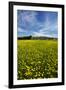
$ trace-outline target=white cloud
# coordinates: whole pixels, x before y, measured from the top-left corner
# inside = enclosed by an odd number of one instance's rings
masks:
[[[57,34],[51,34],[53,35],[49,34],[42,33],[36,32],[35,33],[34,31],[33,36],[40,36],[51,37],[57,37]]]
[[[33,36],[44,36],[44,34],[43,33],[35,32],[34,31]]]
[[[37,13],[38,12],[32,11],[25,11],[25,10],[21,12],[18,16],[18,27],[24,28],[25,29],[29,31],[30,29],[30,31],[34,29],[35,30],[37,30],[43,26],[40,22],[39,23],[36,17]]]
[[[19,20],[20,20],[20,26],[18,27],[18,32],[21,32],[21,33],[28,33],[28,32],[31,32],[30,34],[32,33],[33,36],[50,36],[50,37],[57,37],[57,33],[59,32],[57,30],[58,30],[58,25],[57,25],[57,21],[53,23],[53,22],[52,23],[49,16],[46,16],[46,18],[44,22],[41,23],[41,22],[38,21],[36,17],[37,13],[33,11],[30,12],[30,11],[23,11],[23,13],[21,12],[20,19]],[[23,29],[23,28],[25,28]],[[21,28],[20,27],[21,27]],[[31,31],[32,31],[32,32]]]
[[[20,17],[23,23],[25,24],[26,22],[32,24],[34,24],[36,21],[36,17],[35,17],[37,13],[33,11],[29,12],[31,11],[23,11],[20,15]],[[33,21],[34,21],[34,22],[33,23]]]
[[[17,33],[27,32],[25,30],[19,27],[18,27],[17,31],[19,32]]]
[[[44,23],[42,28],[37,32],[33,32],[33,36],[40,36],[53,37],[57,37],[58,32],[57,29],[58,31],[58,26],[56,22],[54,23],[50,23],[50,20],[47,18],[46,22]]]

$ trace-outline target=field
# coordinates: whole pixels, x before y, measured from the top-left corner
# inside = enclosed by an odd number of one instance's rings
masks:
[[[17,66],[18,70],[18,78],[16,79],[20,80],[31,79],[48,78],[56,78],[58,75],[58,44],[57,40],[17,40],[17,53],[18,63],[17,61],[18,68]]]

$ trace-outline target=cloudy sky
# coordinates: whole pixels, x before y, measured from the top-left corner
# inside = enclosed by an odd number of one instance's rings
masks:
[[[25,36],[30,36],[28,35],[37,36],[43,36],[52,37],[56,37],[57,39],[58,35],[58,23],[57,25],[58,21],[58,13],[57,12],[43,11],[37,11],[23,10],[18,10],[17,13],[17,33],[18,37]]]

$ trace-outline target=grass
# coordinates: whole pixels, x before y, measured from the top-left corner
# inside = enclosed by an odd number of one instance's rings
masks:
[[[18,47],[17,45],[17,53],[18,63],[17,61],[18,67],[18,80],[31,79],[47,78],[56,78],[58,75],[58,50],[57,52],[58,48],[58,44],[57,40],[18,40],[17,43]]]

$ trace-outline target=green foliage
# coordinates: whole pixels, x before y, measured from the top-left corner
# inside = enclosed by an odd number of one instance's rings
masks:
[[[46,78],[56,78],[58,75],[58,45],[57,40],[19,40],[17,41],[18,45],[17,43],[18,47],[17,45],[18,50],[17,50],[18,66],[18,80],[31,79]]]

